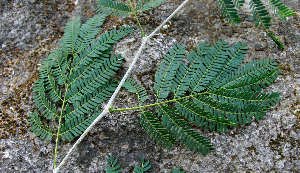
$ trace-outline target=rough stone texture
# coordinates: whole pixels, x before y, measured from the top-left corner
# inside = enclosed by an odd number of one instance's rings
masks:
[[[104,167],[106,163],[104,158],[111,154],[119,158],[119,162],[125,168],[123,172],[132,172],[134,165],[138,163],[140,155],[150,161],[152,165],[151,172],[170,172],[175,166],[181,166],[188,172],[299,172],[300,167],[299,154],[300,129],[299,125],[300,103],[300,16],[293,16],[286,22],[282,22],[274,18],[271,29],[285,44],[286,50],[279,49],[263,30],[255,28],[251,21],[252,15],[246,7],[242,13],[242,24],[234,26],[223,20],[219,9],[215,1],[203,0],[199,1],[193,0],[156,35],[149,43],[131,75],[145,85],[149,93],[153,92],[153,82],[155,70],[162,56],[173,43],[179,42],[187,45],[189,49],[201,41],[214,42],[221,39],[234,43],[238,41],[248,41],[249,51],[246,62],[263,58],[274,58],[278,63],[283,71],[275,83],[268,87],[266,91],[282,93],[280,103],[269,111],[263,120],[230,129],[226,135],[201,129],[198,131],[211,140],[217,150],[205,156],[189,150],[180,144],[170,150],[161,148],[152,141],[139,125],[139,111],[113,113],[105,117],[84,140],[63,168],[61,172],[104,172]],[[35,0],[1,0],[0,5],[0,22],[1,106],[0,127],[1,131],[0,148],[0,172],[52,172],[55,141],[45,142],[31,133],[27,121],[29,113],[33,111],[32,96],[32,84],[37,78],[39,63],[48,56],[50,51],[56,48],[66,22],[78,16],[85,20],[93,15],[94,1],[81,1],[75,6],[72,1],[56,0],[39,1]],[[179,5],[181,1],[177,0],[170,0],[165,5],[139,16],[147,33],[149,33]],[[115,46],[116,53],[122,53],[126,60],[122,70],[124,74],[140,44],[140,31],[135,27],[137,32],[124,39]],[[122,91],[113,106],[119,108],[136,106],[136,96]],[[135,23],[134,18],[121,19],[111,18],[103,28],[108,29],[114,26],[131,25]],[[75,141],[68,143],[59,143],[59,162]],[[299,0],[284,1],[290,7],[300,13]],[[150,97],[147,103],[153,103],[154,98]]]

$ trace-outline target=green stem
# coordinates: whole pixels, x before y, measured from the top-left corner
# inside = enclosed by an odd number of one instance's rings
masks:
[[[138,24],[140,28],[142,33],[142,37],[146,37],[146,36],[141,25],[137,16],[137,11],[133,6],[131,2],[131,0],[129,0],[129,2],[134,14]]]
[[[59,118],[58,131],[57,130],[56,140],[55,149],[54,164],[54,170],[56,167],[57,153],[58,142],[59,138],[61,123],[62,118],[63,116],[63,112],[66,101],[67,102],[65,98],[64,98],[62,107],[61,114]],[[67,84],[66,90],[67,92],[68,86]]]
[[[129,108],[115,109],[111,109],[111,108],[109,109],[110,113],[117,111],[124,111],[138,109],[146,108],[148,107],[155,106],[168,103],[173,102],[179,101],[187,98],[194,97],[200,95],[207,94],[210,92],[203,92],[205,93],[200,93],[193,95],[191,95],[179,98],[166,101],[162,102],[159,102],[152,104],[141,106]]]

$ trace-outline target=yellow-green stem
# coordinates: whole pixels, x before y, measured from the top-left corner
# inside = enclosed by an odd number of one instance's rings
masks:
[[[131,0],[129,0],[129,2],[134,14],[138,24],[140,28],[142,33],[142,37],[146,37],[146,36],[141,25],[137,16],[137,11],[133,6],[131,2]]]
[[[112,109],[110,108],[109,110],[111,114],[111,112],[120,111],[124,111],[129,110],[140,109],[148,107],[155,106],[168,103],[173,102],[174,102],[188,98],[197,96],[199,95],[208,94],[208,92],[203,92],[205,93],[200,93],[193,95],[191,95],[179,98],[166,101],[162,102],[159,102],[152,104],[141,106],[129,108],[117,109]]]
[[[61,114],[59,118],[59,122],[58,127],[56,138],[55,150],[54,163],[54,169],[56,168],[57,152],[58,142],[59,138],[60,134],[59,136],[60,132],[61,122],[63,116],[63,112],[66,101],[67,102],[65,98],[64,98],[62,107]],[[67,85],[66,90],[67,92],[68,87]]]

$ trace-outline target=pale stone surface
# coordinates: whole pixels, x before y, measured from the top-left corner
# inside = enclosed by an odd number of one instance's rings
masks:
[[[280,50],[262,29],[256,29],[251,21],[252,15],[249,9],[241,13],[242,21],[240,25],[233,26],[223,21],[220,11],[215,1],[204,0],[200,1],[193,0],[151,40],[133,71],[131,75],[147,86],[148,93],[153,93],[153,82],[155,70],[164,54],[172,44],[178,42],[191,48],[202,41],[214,42],[220,39],[227,40],[232,44],[238,41],[248,41],[249,51],[246,62],[263,58],[274,58],[279,64],[283,72],[278,78],[276,82],[270,86],[266,90],[270,92],[281,92],[281,102],[269,111],[264,119],[242,126],[232,128],[225,134],[199,129],[200,133],[211,140],[216,150],[206,156],[189,150],[182,145],[177,145],[170,150],[162,148],[154,143],[141,127],[138,119],[139,111],[119,112],[108,115],[96,126],[73,154],[66,166],[62,167],[62,172],[104,172],[105,158],[110,154],[119,158],[119,162],[123,167],[125,172],[132,172],[134,165],[138,163],[141,156],[150,161],[152,165],[151,172],[170,172],[174,167],[181,166],[188,172],[194,173],[199,172],[298,172],[300,167],[299,154],[300,73],[300,16],[291,16],[288,22],[282,22],[274,18],[271,29],[277,37],[285,43],[286,50]],[[79,2],[76,6],[69,1],[57,0],[41,1],[31,0],[1,0],[0,21],[1,99],[1,107],[0,172],[52,172],[55,141],[45,142],[31,133],[27,122],[28,114],[34,110],[31,95],[32,83],[35,79],[40,62],[56,47],[66,22],[76,17],[80,17],[85,20],[92,15],[95,5],[88,0]],[[148,34],[182,2],[178,0],[169,0],[166,4],[153,11],[140,15],[141,21]],[[122,73],[124,74],[140,44],[140,32],[135,25],[135,33],[120,41],[115,47],[115,52],[123,55],[126,61],[123,66]],[[119,108],[137,106],[136,96],[122,91],[113,106]],[[109,22],[104,28],[111,28],[115,25],[130,25],[135,23],[135,19],[121,19]],[[59,142],[59,163],[74,142],[67,143]],[[291,0],[285,3],[299,13],[299,0]],[[153,103],[155,98],[151,96],[147,103]]]

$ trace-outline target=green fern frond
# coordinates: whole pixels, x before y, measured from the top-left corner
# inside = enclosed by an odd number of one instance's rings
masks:
[[[224,88],[239,91],[251,91],[252,89],[260,91],[264,85],[258,86],[262,82],[268,85],[272,84],[273,82],[277,77],[280,72],[280,71],[277,67],[276,69],[277,63],[272,59],[260,59],[262,60],[258,60],[248,63],[247,63],[239,68],[234,72],[228,75],[228,77],[223,79],[223,80],[220,85],[220,88]]]
[[[225,19],[226,20],[233,23],[240,23],[241,20],[235,7],[240,5],[240,1],[235,1],[235,3],[231,0],[218,0],[219,5],[221,9],[223,16]]]
[[[271,32],[267,31],[268,34],[277,45],[283,49],[285,49],[285,48],[282,42]]]
[[[188,61],[187,65],[182,61],[185,51],[185,47],[177,44],[173,46],[163,60],[157,71],[155,79],[154,88],[157,94],[157,101],[153,104],[119,110],[126,110],[139,109],[142,111],[141,116],[141,124],[155,141],[165,146],[173,144],[178,140],[189,148],[206,154],[212,151],[213,148],[210,142],[190,127],[190,122],[203,128],[207,128],[213,131],[226,132],[228,126],[236,126],[239,124],[244,124],[252,121],[254,116],[258,120],[263,118],[267,110],[279,102],[280,98],[280,93],[264,93],[261,91],[274,82],[280,71],[273,59],[262,59],[240,66],[248,49],[246,43],[237,43],[230,48],[228,42],[221,40],[211,47],[205,42],[196,47],[197,51],[191,50],[187,56]],[[159,106],[158,116],[143,109],[152,106]],[[166,99],[171,95],[175,97],[170,100]],[[175,102],[175,106],[170,105]],[[162,98],[161,93],[165,94]]]
[[[151,167],[151,165],[149,161],[145,162],[144,160],[145,159],[141,157],[140,160],[141,158],[141,163],[142,163],[141,167],[137,165],[135,165],[134,172],[135,173],[144,173],[144,172],[149,170]]]
[[[177,101],[176,107],[177,111],[182,115],[190,122],[194,123],[198,126],[200,126],[203,128],[208,128],[213,131],[217,131],[226,133],[227,131],[227,126],[235,126],[238,124],[231,122],[227,119],[222,118],[209,113],[200,108],[198,105],[193,102],[187,100]]]
[[[175,75],[174,81],[172,86],[173,94],[174,92],[174,97],[177,98],[182,96],[186,93],[189,88],[191,83],[196,75],[198,70],[201,69],[205,68],[202,62],[201,61],[201,57],[205,55],[210,48],[209,43],[203,42],[203,43],[196,47],[197,53],[193,50],[191,50],[187,56],[187,58],[189,61],[189,68],[186,64],[182,63],[181,63]]]
[[[107,160],[106,161],[110,164],[109,166],[105,166],[106,173],[118,173],[122,171],[124,169],[120,168],[121,166],[121,165],[116,163],[118,162],[118,161],[117,157],[115,160],[114,157],[110,155],[110,157],[105,159]]]
[[[103,33],[100,37],[95,40],[92,41],[86,48],[79,52],[75,55],[70,69],[70,73],[69,78],[70,82],[75,80],[85,74],[94,69],[89,67],[93,67],[93,61],[94,63],[96,57],[96,59],[101,59],[105,58],[110,57],[110,52],[112,48],[112,45],[116,43],[116,42],[132,32],[132,27],[123,27],[118,30],[118,31],[115,29],[111,31]],[[88,65],[88,69],[86,69],[87,64]]]
[[[32,124],[31,129],[31,131],[35,133],[35,134],[41,138],[46,140],[47,141],[51,140],[54,135],[53,131],[49,126],[45,125],[42,124],[41,119],[38,115],[37,111],[36,111],[32,114],[30,114],[30,117],[32,117],[28,120],[29,124]]]
[[[159,114],[162,118],[163,123],[166,128],[178,139],[190,149],[193,150],[206,154],[210,153],[214,149],[210,141],[205,138],[196,131],[190,127],[188,122],[177,112],[173,109],[168,106],[159,106]]]
[[[175,45],[173,45],[173,47],[169,50],[169,54],[165,54],[163,61],[160,65],[155,76],[155,81],[154,86],[155,92],[156,90],[158,100],[161,100],[167,97],[171,89],[172,83],[172,81],[179,66],[185,53],[185,46],[182,46],[179,44]]]
[[[56,106],[50,101],[46,95],[46,91],[44,87],[44,82],[42,79],[38,79],[35,83],[33,91],[35,94],[33,98],[34,100],[34,104],[45,118],[54,120],[55,118],[59,117],[57,110],[56,111]]]
[[[127,5],[123,3],[115,2],[111,0],[98,0],[97,2],[97,6],[98,6],[96,10],[97,13],[108,16],[109,15],[121,17],[126,17],[132,13],[132,9]]]
[[[285,21],[288,19],[286,18],[295,14],[295,12],[286,6],[282,3],[281,4],[280,0],[268,0],[269,4],[271,7],[272,11],[284,21]],[[275,41],[274,38],[273,40]]]
[[[217,76],[220,71],[225,65],[229,60],[227,59],[229,59],[227,51],[229,50],[229,46],[228,42],[221,40],[222,41],[217,41],[217,42],[214,46],[210,48],[210,50],[206,53],[205,58],[201,58],[201,64],[202,62],[204,68],[199,68],[199,69],[194,77],[189,89],[192,93],[196,93],[201,91],[205,89],[206,87],[210,85],[210,84]]]
[[[59,49],[50,54],[42,63],[40,70],[40,75],[38,79],[34,84],[33,90],[34,96],[34,103],[37,109],[31,116],[32,117],[29,121],[33,124],[32,130],[36,135],[49,140],[55,135],[57,139],[68,140],[72,140],[76,136],[81,135],[86,129],[97,117],[101,112],[101,104],[111,97],[117,86],[117,83],[112,78],[121,65],[123,59],[120,55],[111,57],[112,46],[120,39],[133,32],[131,27],[122,28],[118,31],[115,29],[102,35],[96,39],[94,38],[99,32],[106,16],[100,15],[96,15],[85,23],[81,25],[79,18],[67,23],[65,30],[66,31],[61,41]],[[55,132],[48,126],[42,124],[41,117],[59,124]]]
[[[136,83],[138,82],[133,78],[127,78],[124,84],[123,83],[123,87],[127,90],[132,93],[134,93],[138,95],[138,99],[140,105],[141,104],[148,98],[146,90],[144,87]]]
[[[76,54],[82,50],[82,49],[87,47],[93,39],[100,32],[101,28],[100,28],[102,25],[106,17],[105,15],[96,15],[91,18],[88,19],[85,23],[81,25],[77,40],[76,40],[74,48],[75,50],[74,49],[75,54]]]
[[[112,76],[116,74],[116,72],[115,72],[121,65],[123,58],[119,55],[117,58],[116,56],[104,60],[103,65],[90,71],[88,75],[84,76],[81,76],[86,80],[79,80],[82,78],[78,78],[70,84],[70,88],[66,94],[66,98],[70,101],[68,102],[74,102],[75,100],[79,100],[84,96],[92,93],[96,91],[97,93],[98,88],[99,88],[109,80]]]
[[[136,8],[136,11],[141,12],[147,11],[153,8],[155,8],[159,6],[166,1],[164,0],[138,0]]]
[[[65,27],[65,32],[61,40],[61,41],[67,49],[68,50],[70,54],[74,54],[75,50],[75,47],[76,41],[78,38],[78,37],[80,30],[81,23],[80,18],[77,18],[67,23]]]
[[[268,10],[267,12],[265,5],[260,1],[262,0],[250,0],[250,7],[252,10],[253,17],[253,21],[255,21],[255,26],[258,27],[262,26],[266,29],[269,29],[270,25],[270,23],[271,17],[267,16],[269,15]]]
[[[147,131],[149,136],[152,137],[155,142],[164,147],[170,146],[168,147],[171,148],[172,146],[172,144],[176,144],[176,140],[172,135],[160,122],[160,121],[157,116],[152,113],[148,111],[142,111],[141,114],[140,119],[140,123],[145,130],[146,131]]]
[[[66,112],[62,116],[68,118],[66,119],[71,119],[72,117],[81,115],[82,114],[86,114],[90,113],[90,109],[95,107],[106,101],[112,94],[115,90],[117,86],[115,83],[111,82],[112,83],[108,82],[98,88],[97,88],[91,93],[86,93],[80,97],[79,97],[73,100],[75,101],[69,101],[72,103],[77,103],[74,105],[74,109],[72,111]]]

